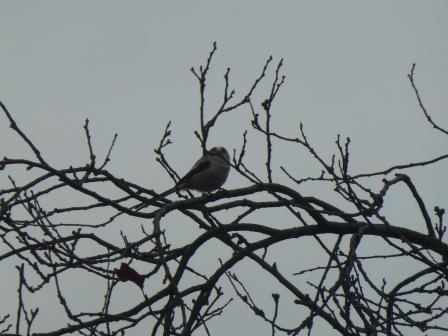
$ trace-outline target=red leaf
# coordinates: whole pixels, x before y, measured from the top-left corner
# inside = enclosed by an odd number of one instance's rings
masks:
[[[145,278],[127,264],[125,263],[121,263],[121,265],[120,269],[116,269],[115,271],[117,275],[118,279],[118,280],[126,282],[126,281],[130,281],[134,283],[143,289],[144,282]]]

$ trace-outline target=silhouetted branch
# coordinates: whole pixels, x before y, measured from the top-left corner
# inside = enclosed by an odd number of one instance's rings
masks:
[[[422,100],[418,89],[416,86],[414,78],[414,73],[416,65],[414,62],[411,69],[411,72],[407,75],[412,87],[418,101],[419,106],[424,115],[429,123],[436,129],[441,132],[447,135],[448,135],[448,131],[445,129],[441,127],[436,123],[435,123],[425,107]]]

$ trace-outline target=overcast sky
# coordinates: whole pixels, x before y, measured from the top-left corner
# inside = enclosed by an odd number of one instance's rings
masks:
[[[273,127],[287,135],[296,136],[300,121],[318,150],[328,157],[335,151],[334,142],[338,134],[352,137],[352,167],[355,173],[379,170],[391,165],[432,158],[447,152],[447,138],[430,128],[419,108],[406,76],[415,61],[417,83],[427,108],[437,123],[448,128],[447,100],[448,86],[448,1],[441,1],[113,1],[4,1],[0,3],[0,99],[50,162],[59,167],[85,164],[88,159],[82,126],[85,118],[90,118],[94,144],[100,155],[106,152],[114,133],[120,134],[110,167],[114,173],[156,190],[162,190],[171,186],[168,178],[154,161],[153,148],[157,145],[165,125],[171,119],[173,123],[173,144],[168,152],[173,165],[184,173],[201,151],[192,132],[198,128],[198,86],[189,69],[204,62],[215,40],[219,48],[211,68],[207,110],[213,112],[222,97],[222,77],[227,67],[231,68],[231,80],[237,92],[243,94],[260,71],[267,58],[272,55],[276,63],[283,57],[286,82],[274,106]],[[409,172],[426,198],[429,208],[446,205],[446,164],[442,163],[433,168]],[[247,112],[225,115],[210,138],[210,146],[221,145],[231,150],[240,146],[242,130],[249,127]],[[276,168],[284,164],[298,178],[320,174],[320,169],[301,148],[293,152],[279,147],[274,157]],[[0,156],[25,156],[28,152],[9,129],[5,118],[0,117]],[[263,153],[264,144],[254,133],[249,135],[249,156],[255,166],[264,162],[258,156]],[[226,187],[235,188],[248,183],[232,174]],[[412,206],[404,201],[397,201],[396,216],[404,214],[400,207]],[[268,92],[270,81],[257,91],[257,98]],[[307,195],[314,195],[313,186],[304,186]],[[399,220],[413,222],[414,213]],[[278,169],[276,177],[283,179]],[[6,313],[1,306],[0,316]]]

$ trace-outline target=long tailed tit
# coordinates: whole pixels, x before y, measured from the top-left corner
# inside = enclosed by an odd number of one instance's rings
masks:
[[[202,192],[211,192],[221,187],[225,182],[228,176],[230,170],[230,166],[229,162],[230,158],[228,152],[224,147],[213,147],[195,163],[186,175],[180,179],[176,186],[162,193],[154,198],[151,202],[156,201],[178,190],[194,190]],[[134,207],[138,210],[150,205],[146,203]]]

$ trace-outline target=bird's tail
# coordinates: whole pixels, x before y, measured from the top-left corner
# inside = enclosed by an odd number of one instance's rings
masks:
[[[175,186],[165,191],[154,197],[148,201],[147,202],[143,202],[132,207],[133,210],[137,211],[149,206],[162,199],[171,194],[175,192],[178,188]]]

